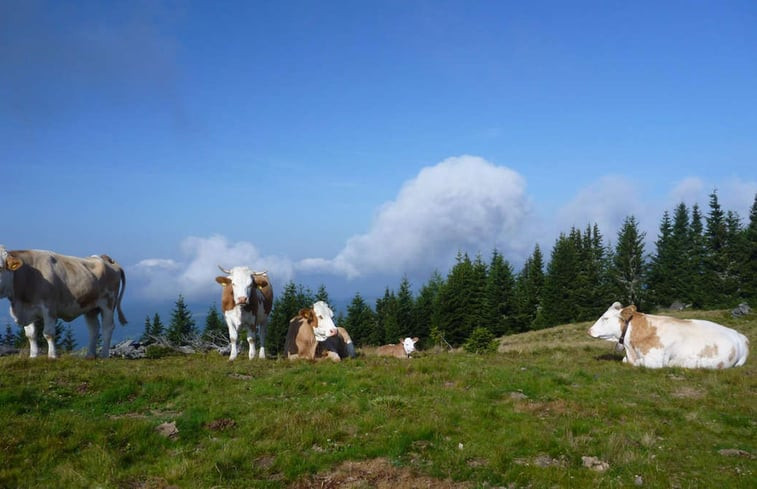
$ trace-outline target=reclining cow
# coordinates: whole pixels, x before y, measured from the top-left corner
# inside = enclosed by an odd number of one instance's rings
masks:
[[[10,313],[16,322],[23,326],[30,345],[30,358],[37,357],[39,351],[37,343],[35,321],[43,321],[43,334],[48,344],[48,358],[56,358],[55,343],[55,327],[58,319],[69,322],[84,314],[89,331],[88,358],[95,358],[97,339],[101,327],[98,315],[102,315],[102,358],[108,358],[114,325],[114,315],[117,310],[120,324],[126,324],[126,319],[121,309],[121,302],[125,288],[125,272],[116,262],[106,255],[83,258],[62,255],[49,251],[35,250],[9,251],[0,245],[0,298],[7,297],[11,302]]]
[[[626,353],[624,360],[633,365],[653,368],[670,367],[703,368],[719,369],[744,365],[748,355],[748,339],[742,334],[734,330],[709,321],[693,319],[686,320],[640,313],[633,305],[623,308],[619,302],[615,302],[595,323],[587,332],[593,337],[618,342],[618,346],[624,348]]]
[[[216,277],[216,281],[222,286],[222,311],[228,327],[231,352],[228,360],[235,360],[238,354],[237,343],[239,331],[243,328],[247,328],[247,339],[249,346],[248,359],[254,359],[256,351],[255,340],[257,331],[260,341],[259,358],[265,358],[265,343],[267,328],[267,321],[273,305],[273,291],[266,272],[254,272],[249,268],[241,266],[226,270],[218,266],[227,276]]]
[[[419,339],[416,337],[413,338],[407,337],[403,340],[400,340],[399,344],[384,345],[379,347],[376,351],[377,355],[382,356],[390,356],[398,358],[410,358],[412,353],[416,351],[415,346]]]
[[[333,312],[325,302],[319,300],[310,308],[301,309],[296,317],[291,319],[285,343],[284,351],[289,359],[303,358],[312,360],[327,357],[336,362],[346,357],[355,358],[355,352],[354,345],[348,333],[344,328],[335,326],[333,322]]]

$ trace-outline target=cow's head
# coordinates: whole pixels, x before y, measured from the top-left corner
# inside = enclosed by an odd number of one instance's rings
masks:
[[[337,329],[333,321],[333,316],[334,314],[327,303],[323,301],[319,301],[313,304],[312,310],[316,320],[316,324],[313,326],[316,333],[321,336],[333,336],[337,334]]]
[[[235,305],[243,305],[249,303],[256,287],[264,287],[269,285],[264,273],[257,273],[246,267],[241,266],[226,270],[218,266],[227,276],[222,276],[216,277],[216,281],[224,287],[231,286]]]
[[[623,333],[624,327],[628,320],[621,315],[627,315],[628,309],[633,306],[624,309],[619,302],[615,302],[608,309],[591,327],[587,332],[591,337],[603,339],[609,341],[618,341],[621,337]]]
[[[415,347],[415,343],[418,342],[419,338],[417,337],[412,338],[408,337],[407,336],[404,340],[400,340],[404,348],[405,352],[408,356],[416,350]]]
[[[6,250],[4,246],[0,245],[0,271],[15,271],[23,265],[23,261],[19,258],[12,255]]]

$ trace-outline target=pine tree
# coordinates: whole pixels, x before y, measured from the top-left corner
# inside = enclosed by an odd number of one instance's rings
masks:
[[[283,293],[279,298],[275,299],[273,307],[268,323],[268,327],[265,347],[268,354],[275,355],[283,352],[290,320],[299,314],[300,309],[311,307],[315,299],[310,289],[305,288],[301,285],[296,285],[292,280],[285,285]]]
[[[359,293],[357,293],[348,307],[347,312],[347,316],[344,321],[344,327],[347,330],[356,346],[362,346],[367,345],[372,332],[376,326],[376,318],[375,314]]]
[[[513,333],[515,329],[515,300],[514,296],[515,282],[511,265],[504,258],[496,249],[492,253],[486,285],[486,292],[488,309],[487,314],[486,324],[495,337]]]
[[[60,345],[63,352],[70,352],[76,349],[77,344],[74,337],[71,325],[67,324],[64,328],[64,330]]]
[[[464,339],[467,339],[476,328],[482,327],[491,330],[492,326],[488,321],[490,317],[487,293],[487,286],[488,268],[479,253],[472,264],[471,273],[468,284],[470,288],[465,290],[470,293],[470,305],[466,313],[465,325],[466,335]]]
[[[438,305],[439,292],[444,284],[444,280],[438,271],[434,271],[428,282],[421,288],[415,301],[413,314],[414,316],[415,332],[414,336],[420,337],[421,341],[429,336],[430,332],[433,327],[438,327],[439,318]]]
[[[320,284],[318,289],[315,295],[313,302],[322,301],[330,305],[333,311],[334,305],[330,302],[328,293],[324,284]]]
[[[725,302],[725,293],[728,264],[727,263],[727,245],[728,241],[725,215],[719,203],[716,190],[710,194],[709,213],[706,219],[705,240],[707,247],[705,262],[705,287],[706,306],[713,307],[722,306]]]
[[[219,312],[215,303],[209,308],[206,318],[202,338],[207,341],[215,339],[224,338],[228,339],[228,329],[224,318]]]
[[[150,333],[152,337],[159,338],[157,337],[162,337],[166,334],[166,330],[164,325],[158,313],[155,313],[153,317]]]
[[[574,230],[572,230],[573,238],[569,235],[561,234],[554,245],[550,261],[547,267],[541,298],[541,305],[533,324],[534,328],[539,329],[573,321],[576,315],[575,305],[576,297],[574,286],[574,282],[579,272],[579,265]]]
[[[622,227],[618,233],[618,241],[613,258],[611,275],[614,281],[616,295],[621,303],[625,305],[633,304],[643,311],[643,287],[645,283],[644,271],[645,267],[643,258],[644,254],[644,243],[645,233],[639,231],[637,222],[634,216],[630,216],[625,219]]]
[[[376,303],[376,309],[377,323],[378,327],[370,338],[371,344],[378,345],[396,342],[401,335],[398,316],[398,306],[396,294],[387,287],[383,298],[378,299]]]
[[[673,225],[668,211],[664,211],[656,244],[656,253],[651,257],[647,276],[650,293],[650,299],[655,303],[659,305],[664,304],[671,304],[675,297],[673,279],[674,255],[672,235],[673,231]]]
[[[188,308],[185,303],[183,296],[180,294],[175,304],[172,314],[171,320],[166,335],[168,340],[175,345],[183,345],[189,340],[197,335],[197,331],[194,320]]]
[[[692,207],[691,224],[689,229],[688,244],[687,248],[688,252],[687,260],[689,271],[687,292],[692,304],[694,308],[703,308],[706,302],[708,292],[706,266],[707,258],[707,249],[706,238],[704,234],[703,217],[697,203]]]
[[[757,195],[756,193],[750,213],[749,224],[744,231],[744,257],[742,265],[743,269],[741,275],[741,284],[742,296],[752,307],[757,306]]]
[[[540,249],[538,243],[534,248],[532,255],[527,259],[521,271],[516,278],[514,294],[515,298],[514,309],[515,307],[514,328],[514,332],[523,332],[531,329],[539,309],[544,281],[544,276],[543,257]]]
[[[152,332],[152,323],[149,315],[147,315],[145,321],[143,334],[139,339],[139,343],[144,343],[146,344],[152,341],[150,336]]]
[[[399,336],[397,338],[413,337],[417,336],[417,328],[415,324],[415,318],[413,314],[414,308],[414,300],[411,289],[411,286],[407,276],[403,276],[400,286],[397,293],[397,311],[396,309]],[[391,344],[397,340],[392,341],[392,338],[386,338]]]
[[[468,315],[474,304],[473,294],[471,290],[475,288],[473,282],[473,265],[466,253],[458,252],[456,264],[449,273],[445,282],[439,293],[438,303],[439,319],[439,333],[454,347],[460,346],[472,332],[469,328],[472,322]]]

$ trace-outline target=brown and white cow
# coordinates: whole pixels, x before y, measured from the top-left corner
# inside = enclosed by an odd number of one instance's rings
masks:
[[[23,327],[30,344],[30,357],[35,358],[39,351],[36,339],[35,320],[43,320],[43,334],[48,344],[48,357],[55,358],[55,329],[57,320],[71,321],[84,314],[89,332],[88,358],[96,357],[96,346],[100,325],[98,315],[102,315],[102,333],[103,337],[101,356],[106,359],[109,355],[110,344],[114,327],[114,314],[116,310],[121,325],[127,322],[121,309],[121,302],[125,288],[125,272],[116,262],[106,255],[83,258],[61,255],[50,251],[36,250],[23,250],[9,251],[0,245],[0,298],[7,297],[11,302],[10,312],[15,321]]]
[[[333,313],[328,304],[322,301],[318,301],[310,308],[301,309],[296,317],[291,319],[285,343],[285,351],[288,358],[293,359],[301,358],[312,360],[327,357],[336,362],[345,357],[355,358],[354,345],[348,333],[344,328],[335,326],[333,322]]]
[[[400,340],[399,344],[384,345],[379,347],[376,351],[377,355],[382,356],[390,356],[398,358],[410,358],[412,353],[416,351],[415,346],[419,339],[418,337],[407,337],[403,340]]]
[[[238,354],[237,343],[240,328],[247,328],[247,339],[249,346],[248,358],[253,359],[256,353],[255,340],[257,332],[260,343],[259,358],[265,358],[265,342],[267,330],[267,321],[273,305],[273,290],[266,272],[255,272],[247,267],[241,266],[226,270],[218,266],[227,276],[216,277],[216,281],[222,286],[222,311],[228,327],[231,350],[229,360],[235,360]]]
[[[748,339],[741,333],[710,321],[693,319],[678,319],[666,316],[639,313],[633,305],[623,308],[619,302],[615,302],[595,323],[587,332],[593,337],[618,342],[618,346],[624,348],[626,353],[625,361],[633,365],[653,368],[674,367],[719,369],[744,365],[748,355]]]

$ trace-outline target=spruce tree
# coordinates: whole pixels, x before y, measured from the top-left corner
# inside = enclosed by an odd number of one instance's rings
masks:
[[[656,252],[650,259],[648,273],[648,284],[650,292],[650,300],[659,305],[670,305],[675,298],[675,287],[673,283],[674,257],[672,233],[673,233],[673,225],[668,211],[664,211],[661,223],[657,241],[655,242]]]
[[[422,286],[414,303],[414,322],[416,330],[413,335],[419,337],[422,341],[429,336],[430,332],[433,327],[438,327],[438,320],[439,316],[438,307],[438,303],[439,293],[444,283],[444,280],[438,271],[434,271],[428,282]]]
[[[690,231],[688,239],[689,244],[687,248],[688,252],[687,260],[689,271],[687,275],[689,286],[686,290],[694,308],[703,308],[706,302],[708,291],[706,267],[707,257],[708,252],[707,249],[706,238],[704,234],[703,217],[696,203],[692,208]]]
[[[707,247],[705,261],[705,279],[704,283],[705,305],[709,307],[717,307],[724,304],[726,295],[728,267],[727,252],[728,240],[725,214],[719,203],[716,189],[710,194],[709,211],[706,219],[705,240]]]
[[[139,339],[139,343],[150,343],[151,339],[150,335],[152,334],[152,323],[149,315],[147,315],[145,321],[143,334]]]
[[[151,328],[151,336],[156,338],[163,337],[166,333],[166,329],[158,313],[155,313],[153,317]]]
[[[228,328],[225,319],[219,312],[215,303],[213,303],[210,307],[206,316],[205,325],[202,336],[204,340],[209,341],[216,339],[224,338],[228,339]]]
[[[753,307],[757,307],[757,193],[750,211],[749,223],[744,232],[744,257],[742,265],[741,282],[742,297]]]
[[[634,216],[630,216],[625,219],[622,227],[618,233],[618,240],[613,257],[611,276],[614,281],[616,297],[624,305],[634,305],[643,310],[643,299],[645,279],[644,272],[644,243],[645,233],[639,231],[637,222]]]
[[[397,293],[397,311],[396,309],[399,338],[412,337],[418,336],[417,329],[413,312],[414,308],[414,300],[411,289],[411,286],[407,276],[403,276],[400,286]],[[385,338],[391,343],[397,342],[391,338]]]
[[[491,330],[492,326],[488,321],[490,317],[487,293],[487,286],[488,268],[480,254],[478,254],[472,264],[469,281],[470,305],[466,313],[465,327],[466,333],[465,339],[467,339],[476,328],[481,327]]]
[[[347,330],[356,346],[362,346],[367,345],[371,335],[376,326],[376,318],[375,314],[359,293],[356,293],[347,309],[347,315],[344,321],[344,327]]]
[[[573,321],[577,313],[575,309],[576,297],[574,283],[579,272],[579,263],[574,230],[572,230],[572,236],[561,233],[554,246],[545,276],[541,297],[541,304],[533,324],[534,328],[539,329],[553,326]]]
[[[71,325],[67,324],[64,329],[64,330],[60,345],[61,345],[61,349],[65,352],[70,352],[76,349],[76,342],[73,333]]]
[[[334,311],[334,305],[330,303],[329,295],[324,284],[320,284],[318,289],[315,295],[313,302],[322,301],[328,304]]]
[[[476,288],[473,282],[473,265],[467,254],[458,251],[455,266],[451,269],[443,286],[440,290],[438,306],[439,316],[439,333],[454,347],[460,346],[471,333],[470,326],[472,322],[469,318],[469,313],[473,307],[474,301],[472,290]]]
[[[496,249],[492,253],[486,287],[487,304],[488,308],[486,322],[487,327],[496,337],[506,334],[512,334],[515,330],[515,301],[514,294],[515,282],[511,265],[504,258]]]
[[[544,281],[544,274],[543,257],[540,248],[537,243],[532,254],[526,261],[521,271],[516,278],[514,296],[515,294],[515,307],[514,328],[515,332],[523,332],[531,329],[541,302],[541,298]]]
[[[197,335],[197,331],[193,317],[186,304],[182,295],[180,294],[175,304],[172,314],[171,320],[166,335],[168,340],[175,345],[181,345],[185,344]]]
[[[384,297],[377,300],[376,305],[377,327],[373,334],[370,338],[371,344],[378,345],[389,343],[395,343],[401,334],[399,325],[397,297],[394,292],[387,287],[385,291]]]

